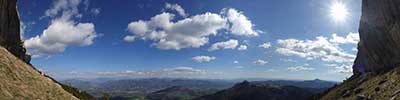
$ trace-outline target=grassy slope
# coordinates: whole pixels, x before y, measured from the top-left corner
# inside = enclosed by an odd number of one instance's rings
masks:
[[[32,66],[25,63],[14,56],[5,49],[0,46],[0,100],[38,100],[36,99],[44,100],[77,100],[77,98],[63,89],[63,87],[56,83],[52,80],[42,75],[36,70]]]
[[[354,77],[350,79],[345,81],[344,83],[333,88],[328,92],[320,99],[325,100],[356,100],[357,96],[362,96],[376,100],[400,100],[400,67],[398,67],[386,73],[377,75],[373,75],[355,76]],[[349,95],[345,96],[347,90]]]

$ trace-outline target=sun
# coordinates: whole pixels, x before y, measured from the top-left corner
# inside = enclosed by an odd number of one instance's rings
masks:
[[[330,14],[334,21],[337,22],[341,22],[345,20],[349,15],[348,9],[346,8],[345,4],[344,4],[340,2],[337,2],[333,3],[330,7]]]

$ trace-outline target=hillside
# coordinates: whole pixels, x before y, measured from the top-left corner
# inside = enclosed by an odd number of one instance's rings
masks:
[[[132,98],[143,97],[149,94],[172,87],[178,87],[187,88],[191,90],[195,90],[197,92],[205,93],[210,94],[218,91],[224,89],[231,87],[235,83],[221,80],[211,80],[189,79],[185,79],[163,78],[159,78],[137,79],[107,79],[101,78],[99,79],[86,80],[84,79],[70,79],[61,81],[62,83],[67,84],[80,89],[86,91],[96,97],[101,97],[103,92],[110,94],[111,97],[116,98]]]
[[[289,86],[294,86],[304,88],[312,88],[317,89],[330,88],[334,86],[335,84],[339,84],[337,82],[327,81],[322,80],[318,79],[316,79],[312,80],[297,81],[291,80],[276,80],[260,81],[255,81],[251,83],[264,83],[275,84]]]
[[[221,91],[211,95],[207,95],[196,99],[194,100],[303,100],[307,98],[313,94],[312,92],[298,87],[292,86],[284,86],[272,84],[252,83],[245,81],[244,82],[237,84],[231,88]]]
[[[44,76],[36,70],[31,66],[20,60],[14,56],[5,49],[1,47],[0,48],[0,90],[1,90],[0,94],[0,98],[4,100],[5,99],[21,100],[23,99],[34,100],[38,99],[45,100],[66,100],[64,99],[71,100],[77,100],[77,98],[63,89],[63,87],[56,83],[52,80]]]
[[[333,88],[328,92],[320,98],[323,100],[339,100],[337,99],[344,100],[395,100],[399,100],[400,98],[400,84],[398,84],[400,81],[400,68],[398,67],[384,74],[376,75],[367,74],[360,76],[354,76],[351,78],[345,81],[344,83]]]
[[[358,54],[353,66],[353,76],[343,82],[343,83],[316,97],[313,99],[332,100],[400,100],[400,88],[399,81],[400,68],[398,67],[400,63],[400,24],[400,7],[399,9],[400,1],[398,0],[362,0],[362,13],[359,30],[360,38],[361,39],[358,45]]]
[[[26,50],[23,45],[21,34],[20,23],[17,6],[17,0],[0,0],[0,99],[3,100],[75,100],[79,99],[90,100],[94,99],[93,97],[75,88],[65,85],[59,83],[50,77],[40,72],[36,69],[30,64],[30,56],[26,54]]]
[[[189,100],[206,94],[206,93],[193,90],[192,89],[178,86],[174,86],[172,87],[171,87],[161,90],[151,93],[146,96],[146,99],[151,100]]]

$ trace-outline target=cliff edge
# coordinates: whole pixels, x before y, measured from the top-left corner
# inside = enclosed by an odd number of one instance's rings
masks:
[[[20,31],[20,22],[18,13],[17,6],[16,7],[17,0],[0,0],[0,46],[4,47],[5,48],[14,55],[25,62],[28,63],[30,62],[30,56],[26,54],[26,50],[23,46],[23,41],[21,40]]]
[[[400,12],[400,0],[362,0],[362,13],[359,30],[360,40],[358,47],[358,53],[353,66],[353,76],[346,80],[341,84],[330,89],[321,95],[315,96],[310,99],[325,100],[400,100],[400,78]]]
[[[0,0],[0,100],[77,100],[81,99],[86,100],[92,100],[96,99],[85,92],[79,91],[78,89],[65,85],[59,83],[50,77],[47,76],[43,73],[37,70],[31,65],[29,64],[30,60],[30,56],[26,54],[26,50],[23,46],[23,42],[20,35],[20,22],[16,5],[17,1],[15,0]]]
[[[360,37],[360,41],[358,45],[358,53],[353,68],[353,73],[358,74],[370,72],[375,73],[383,73],[388,71],[392,69],[400,64],[400,4],[400,0],[362,0],[362,13],[359,30]]]

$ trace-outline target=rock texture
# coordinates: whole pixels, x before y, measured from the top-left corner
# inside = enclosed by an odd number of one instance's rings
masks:
[[[320,97],[310,98],[310,100],[400,100],[400,67],[397,67],[385,73],[378,75],[366,74],[353,76],[353,77],[345,81],[341,84],[331,89],[327,92],[324,94],[320,95]]]
[[[30,59],[30,56],[26,54],[26,50],[23,46],[23,43],[21,39],[20,32],[20,22],[16,4],[17,0],[0,0],[0,45],[5,48],[17,57],[27,63],[29,63]]]
[[[400,0],[362,0],[362,15],[360,23],[360,27],[359,31],[360,37],[360,41],[358,45],[358,49],[359,51],[353,67],[353,74],[359,74],[367,72],[377,73],[381,73],[386,72],[400,64],[400,4]]]
[[[400,100],[400,78],[400,5],[400,0],[362,0],[362,14],[359,31],[361,40],[358,46],[359,51],[353,67],[353,71],[354,75],[350,78],[346,80],[341,84],[320,95],[315,97],[317,100]]]
[[[0,0],[0,100],[77,100],[81,99],[86,100],[94,100],[95,98],[84,92],[78,90],[78,89],[58,83],[58,82],[35,69],[32,65],[29,64],[30,56],[26,54],[26,50],[23,46],[23,42],[21,41],[20,30],[20,22],[16,6],[17,0]]]

